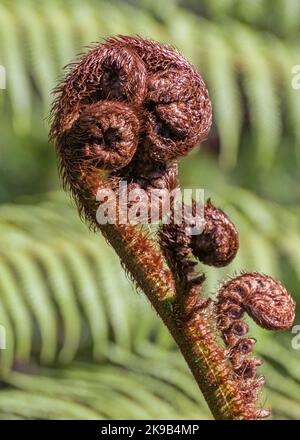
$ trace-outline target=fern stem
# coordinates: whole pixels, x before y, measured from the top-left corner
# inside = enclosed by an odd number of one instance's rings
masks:
[[[188,322],[183,322],[173,306],[174,302],[174,286],[165,281],[171,276],[171,272],[160,265],[153,266],[153,258],[162,263],[160,253],[153,248],[153,241],[147,238],[144,233],[131,226],[102,225],[100,228],[104,236],[116,251],[124,268],[131,276],[137,285],[146,295],[159,316],[167,327],[185,359],[215,419],[230,419],[243,418],[236,395],[236,390],[230,376],[230,370],[226,363],[225,351],[220,347],[217,334],[212,330],[212,325],[207,311],[202,312]],[[141,259],[141,248],[143,252]]]

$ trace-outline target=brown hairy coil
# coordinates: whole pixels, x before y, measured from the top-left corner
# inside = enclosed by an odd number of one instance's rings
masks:
[[[233,224],[222,210],[213,206],[213,205],[209,199],[205,206],[204,217],[205,223],[204,230],[201,234],[191,236],[191,245],[193,254],[202,262],[208,265],[219,267],[226,266],[235,258],[239,245],[238,234]]]
[[[217,308],[219,319],[219,325],[222,330],[228,330],[228,326],[227,322],[231,323],[241,318],[245,310],[250,315],[255,322],[264,328],[272,330],[277,330],[289,328],[293,323],[295,316],[295,304],[289,293],[281,283],[268,276],[262,275],[255,272],[242,274],[231,280],[223,286],[218,296]]]
[[[173,189],[177,186],[175,169],[169,161],[186,154],[196,143],[205,139],[211,124],[211,106],[206,87],[202,79],[191,64],[172,47],[137,37],[121,36],[114,38],[110,38],[101,44],[94,46],[76,63],[70,64],[67,76],[55,91],[56,95],[52,110],[52,123],[49,137],[55,142],[64,184],[71,189],[80,210],[89,220],[93,221],[91,212],[96,206],[90,202],[105,179],[112,179],[114,188],[119,179],[125,179],[134,187],[145,188],[150,191],[152,186],[160,188]]]
[[[154,159],[161,160],[170,160],[186,154],[197,143],[205,138],[210,127],[210,119],[211,115],[209,98],[199,77],[190,74],[191,72],[178,69],[170,70],[166,71],[160,71],[150,76],[148,83],[148,92],[146,98],[146,107],[148,111],[146,118],[146,144],[148,148],[149,155]],[[202,87],[204,93],[199,93]]]
[[[264,328],[272,330],[288,329],[292,324],[295,317],[295,304],[289,293],[281,283],[268,276],[253,272],[243,274],[225,283],[219,292],[217,301],[215,305],[217,317],[217,324],[222,334],[228,350],[228,356],[233,368],[234,376],[238,383],[243,397],[243,402],[253,414],[257,415],[255,406],[260,390],[264,383],[264,376],[257,376],[257,367],[261,365],[262,361],[251,356],[256,340],[245,336],[250,328],[242,319],[245,311],[257,323]],[[260,417],[269,415],[268,410],[264,410]]]
[[[172,259],[176,265],[176,271],[179,271],[182,276],[190,281],[194,278],[194,267],[197,263],[191,258],[191,253],[200,261],[205,264],[220,267],[229,264],[234,258],[237,252],[239,243],[238,238],[238,234],[233,224],[222,210],[214,206],[209,199],[204,207],[204,230],[199,234],[192,235],[189,231],[189,226],[188,219],[184,219],[184,223],[179,225],[175,224],[172,217],[167,225],[162,225],[159,231],[159,235],[162,249],[173,255]],[[195,209],[196,206],[194,202],[192,208],[194,216],[196,212]]]
[[[82,165],[86,169],[90,166],[94,166],[100,169],[107,170],[116,170],[123,167],[131,161],[137,149],[138,141],[139,120],[135,114],[127,104],[115,101],[104,101],[85,106],[77,120],[73,124],[72,128],[65,135],[66,146],[69,147],[69,153],[74,155],[74,160],[78,165]]]

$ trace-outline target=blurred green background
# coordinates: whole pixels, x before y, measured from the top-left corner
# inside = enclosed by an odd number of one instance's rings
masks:
[[[211,418],[210,414],[186,366],[159,320],[143,296],[136,293],[122,271],[116,257],[100,236],[95,236],[80,222],[72,201],[60,190],[53,147],[47,143],[51,91],[63,74],[62,67],[84,50],[83,46],[112,34],[137,34],[173,44],[195,64],[207,83],[214,106],[214,125],[208,140],[182,161],[180,170],[183,187],[203,187],[207,195],[229,214],[240,232],[240,249],[237,259],[228,267],[221,270],[207,269],[207,292],[216,293],[219,281],[242,270],[255,270],[272,275],[283,281],[299,302],[300,295],[300,177],[300,91],[292,87],[292,67],[300,64],[300,2],[296,0],[116,0],[60,1],[0,0],[0,64],[6,68],[6,90],[0,90],[0,323],[6,328],[7,350],[0,350],[0,418],[72,419],[141,418],[156,419]],[[266,361],[261,370],[268,380],[261,403],[273,407],[273,418],[300,419],[300,350],[292,349],[292,331],[273,334],[251,325],[251,334],[257,338],[256,352]]]

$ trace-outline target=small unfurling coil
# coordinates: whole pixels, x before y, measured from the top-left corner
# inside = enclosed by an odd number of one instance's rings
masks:
[[[207,265],[218,267],[226,266],[235,258],[239,245],[238,234],[235,227],[226,214],[221,209],[216,208],[209,199],[205,206],[204,215],[205,225],[202,233],[191,237],[191,246],[193,254],[202,262]]]
[[[70,129],[65,136],[66,153],[75,164],[77,159],[82,168],[95,167],[105,170],[116,170],[125,166],[131,161],[137,149],[138,141],[139,120],[129,106],[124,103],[111,101],[105,101],[88,105],[83,108],[81,114]]]
[[[251,356],[256,340],[246,336],[249,330],[248,326],[242,319],[245,312],[261,327],[272,330],[288,329],[292,324],[295,317],[295,303],[283,285],[272,278],[258,273],[253,272],[243,274],[225,283],[219,292],[217,301],[215,305],[217,318],[217,325],[222,334],[228,350],[228,357],[232,365],[235,380],[238,382],[244,404],[249,406],[249,411],[253,412],[253,418],[268,416],[268,411],[255,409],[254,405],[257,399],[260,390],[264,383],[264,376],[257,376],[257,369],[263,362]]]

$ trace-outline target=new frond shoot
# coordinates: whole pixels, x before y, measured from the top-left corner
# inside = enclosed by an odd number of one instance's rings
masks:
[[[169,215],[170,221],[159,226],[157,234],[149,233],[138,225],[121,222],[118,215],[113,224],[98,224],[96,214],[100,204],[96,194],[103,187],[116,192],[120,182],[126,182],[128,191],[143,189],[150,201],[153,189],[163,189],[170,192],[179,187],[177,176],[177,160],[189,153],[194,146],[207,138],[212,120],[212,107],[204,81],[191,64],[174,48],[154,41],[130,36],[118,36],[93,46],[76,62],[69,65],[65,78],[55,91],[50,136],[56,147],[59,168],[64,187],[70,190],[77,204],[80,214],[94,230],[100,230],[119,256],[123,266],[137,287],[143,290],[174,338],[189,366],[216,419],[259,419],[269,415],[269,410],[261,408],[260,391],[265,379],[256,372],[262,361],[251,356],[256,339],[247,337],[248,327],[242,318],[245,311],[258,325],[271,330],[281,330],[292,326],[295,313],[295,304],[287,290],[278,282],[267,276],[257,273],[245,273],[224,283],[214,301],[203,295],[204,273],[198,269],[198,263],[219,267],[225,266],[233,260],[238,250],[239,242],[236,228],[226,214],[209,200],[204,207],[204,227],[199,235],[190,234],[191,222],[187,217],[180,225],[174,222],[175,204],[171,204]]]

